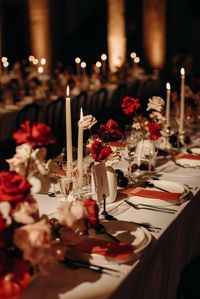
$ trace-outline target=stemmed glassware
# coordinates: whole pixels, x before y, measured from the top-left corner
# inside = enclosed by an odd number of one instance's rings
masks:
[[[135,172],[137,170],[136,157],[136,150],[138,141],[141,139],[141,132],[129,126],[127,127],[126,127],[124,139],[125,147],[125,157],[124,155],[125,160],[127,160],[129,164],[128,169],[128,173],[129,179],[131,182],[134,181],[136,175]]]
[[[141,169],[141,164],[148,164],[148,179],[150,179],[151,178],[152,170],[154,170],[155,163],[155,159],[157,155],[158,151],[158,149],[154,141],[154,140],[147,139],[145,140],[141,140],[138,145],[136,150],[137,156],[137,162]]]

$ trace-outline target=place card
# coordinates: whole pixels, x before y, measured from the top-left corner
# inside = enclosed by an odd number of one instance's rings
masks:
[[[102,202],[103,196],[107,197],[105,198],[109,197],[110,193],[109,189],[108,180],[105,163],[103,162],[93,166],[92,172],[94,180],[95,189],[97,197],[98,202]]]

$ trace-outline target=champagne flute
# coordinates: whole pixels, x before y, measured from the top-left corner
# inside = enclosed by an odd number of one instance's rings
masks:
[[[68,198],[73,189],[73,182],[72,178],[67,177],[63,177],[59,179],[58,182],[59,189],[61,193],[63,196],[64,197],[60,198],[61,201],[65,201],[69,199]]]

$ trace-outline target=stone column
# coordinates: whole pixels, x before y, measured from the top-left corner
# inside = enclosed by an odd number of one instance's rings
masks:
[[[29,19],[31,48],[32,53],[29,53],[33,55],[38,59],[40,59],[44,57],[46,60],[45,70],[49,70],[51,66],[52,60],[52,50],[51,39],[50,30],[51,32],[50,23],[50,15],[49,0],[28,0]]]
[[[108,58],[109,68],[110,72],[114,72],[116,69],[116,67],[119,67],[125,62],[126,58],[126,41],[125,18],[125,0],[107,0],[107,13],[108,11],[107,20],[107,32],[108,54]]]
[[[165,65],[166,49],[166,5],[165,0],[143,0],[143,41],[144,53],[146,61],[150,67],[158,69],[163,69]]]

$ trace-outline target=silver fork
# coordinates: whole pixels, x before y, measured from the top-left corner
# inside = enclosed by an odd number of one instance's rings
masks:
[[[150,210],[162,212],[174,214],[174,213],[178,211],[175,209],[168,208],[160,206],[149,205],[147,204],[137,203],[133,203],[127,200],[124,200],[126,203],[136,209],[148,209]]]

